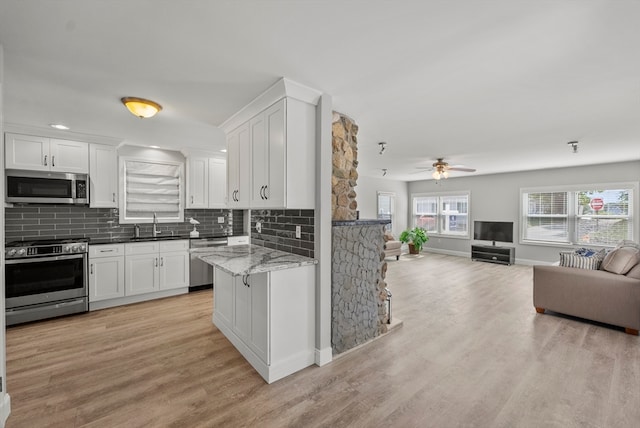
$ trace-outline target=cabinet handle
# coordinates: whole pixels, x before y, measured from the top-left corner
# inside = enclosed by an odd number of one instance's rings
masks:
[[[91,263],[90,266],[90,274],[93,275],[94,273],[93,263]]]
[[[49,165],[47,163],[47,157],[49,156],[45,155],[44,158],[44,166],[45,166]]]
[[[266,186],[262,185],[264,186],[261,186],[260,193],[261,199],[265,200],[266,198],[265,192]]]
[[[158,258],[155,258],[155,267],[158,267]]]
[[[264,199],[267,200],[268,198],[267,191],[268,187],[266,184],[264,187]]]
[[[52,156],[51,161],[52,159],[52,166],[55,167],[55,156]]]
[[[243,275],[242,280],[244,285],[248,287],[250,287],[250,285],[248,281],[249,275]]]
[[[194,202],[194,196],[191,196],[191,204],[195,203]]]
[[[116,203],[114,202],[116,202],[115,199],[115,192],[113,192],[112,195],[112,202]]]
[[[162,256],[160,259],[160,266],[163,266],[164,264],[164,259]]]

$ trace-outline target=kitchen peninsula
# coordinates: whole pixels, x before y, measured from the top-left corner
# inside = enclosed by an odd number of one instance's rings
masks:
[[[200,259],[213,266],[214,276],[213,322],[267,382],[271,383],[315,363],[315,259],[254,245],[240,245],[214,248],[200,255]]]

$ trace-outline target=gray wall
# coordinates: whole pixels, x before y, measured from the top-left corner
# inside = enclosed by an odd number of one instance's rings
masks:
[[[516,263],[531,264],[538,262],[553,262],[559,260],[558,252],[566,248],[556,246],[524,245],[519,244],[520,189],[527,187],[626,182],[638,182],[640,178],[640,161],[629,162],[511,173],[450,178],[437,183],[433,180],[412,182],[408,183],[409,200],[407,209],[411,201],[411,195],[415,193],[458,191],[470,191],[470,220],[507,221],[514,221],[514,243],[509,245],[516,247]],[[424,249],[441,252],[469,256],[472,239],[443,238],[432,236]],[[634,228],[636,236],[640,227],[639,223],[640,215],[637,197],[634,206],[635,219]],[[412,214],[409,210],[407,219],[410,223]]]
[[[361,219],[373,219],[377,218],[377,192],[380,191],[396,193],[396,203],[395,205],[396,213],[393,226],[393,233],[397,237],[401,231],[407,228],[407,220],[410,216],[409,208],[408,187],[406,182],[381,178],[360,177],[356,188],[358,208]]]

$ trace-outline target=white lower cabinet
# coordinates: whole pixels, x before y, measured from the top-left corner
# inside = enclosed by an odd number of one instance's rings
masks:
[[[153,241],[108,245],[98,245],[90,246],[90,275],[89,286],[90,292],[89,301],[91,310],[131,303],[179,294],[188,292],[189,280],[189,240],[169,240],[167,241]]]
[[[217,267],[214,268],[214,307],[213,322],[233,344],[267,382],[271,383],[314,363],[315,341],[315,266],[311,265],[248,275],[232,275]]]
[[[122,297],[125,295],[124,286],[125,279],[124,244],[116,244],[114,245],[106,245],[90,246],[89,255],[89,301],[94,302]]]

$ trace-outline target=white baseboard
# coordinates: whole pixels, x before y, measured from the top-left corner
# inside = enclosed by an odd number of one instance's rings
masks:
[[[332,349],[331,347],[327,347],[323,349],[315,349],[315,364],[319,366],[321,366],[325,365],[329,363],[333,360],[333,356]]]

